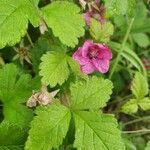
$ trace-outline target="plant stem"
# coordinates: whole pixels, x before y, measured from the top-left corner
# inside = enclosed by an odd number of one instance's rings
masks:
[[[129,36],[129,34],[131,30],[134,20],[134,18],[131,19],[131,20],[128,28],[122,43],[121,46],[121,48],[118,54],[115,62],[109,76],[109,79],[111,79],[113,75],[120,60],[120,58],[124,49],[124,47]]]
[[[125,126],[135,123],[146,120],[150,119],[150,116],[146,116],[146,117],[139,118],[128,122],[123,124],[125,125],[123,126]]]
[[[27,31],[27,35],[26,33],[29,43],[30,43],[32,47],[34,47],[34,43],[33,43],[31,38],[28,32]]]
[[[129,134],[132,133],[130,134],[135,133],[144,133],[142,132],[150,133],[150,129],[142,129],[144,130],[140,130],[130,131],[122,131],[123,134]]]

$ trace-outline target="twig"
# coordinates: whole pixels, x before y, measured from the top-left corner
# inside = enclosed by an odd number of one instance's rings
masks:
[[[150,119],[150,116],[146,116],[146,117],[139,118],[128,122],[124,123],[124,127],[125,126],[135,123],[142,121]],[[149,120],[149,121],[150,121],[150,120]]]
[[[130,134],[139,133],[144,133],[142,132],[150,133],[150,129],[142,129],[144,130],[140,130],[130,131],[122,131],[123,134],[129,134],[132,133]]]
[[[28,32],[27,31],[27,35],[26,33],[29,43],[30,43],[32,47],[34,47],[34,43],[33,43],[31,38]]]

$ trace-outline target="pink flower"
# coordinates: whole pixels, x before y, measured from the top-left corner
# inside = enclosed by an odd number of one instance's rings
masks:
[[[82,47],[79,47],[77,51],[73,54],[73,58],[80,64],[81,70],[82,72],[86,74],[90,74],[94,72],[94,71],[98,71],[102,73],[106,73],[108,71],[109,67],[109,62],[111,58],[112,60],[112,54],[110,50],[107,46],[103,44],[93,43],[92,41],[88,40],[86,40]]]

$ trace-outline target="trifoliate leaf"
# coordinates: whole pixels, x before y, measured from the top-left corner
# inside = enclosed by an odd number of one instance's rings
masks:
[[[105,106],[107,101],[108,101],[112,92],[112,84],[110,80],[104,80],[103,78],[93,77],[88,79],[86,80],[88,81],[84,82],[78,81],[74,84],[71,87],[71,107],[74,109],[96,109],[101,108]]]
[[[136,113],[138,110],[138,103],[136,99],[132,99],[130,100],[126,103],[124,104],[121,110],[123,112],[128,114],[132,113]]]
[[[22,37],[25,35],[28,24],[28,20],[35,26],[39,25],[38,24],[38,18],[39,20],[37,13],[36,8],[34,7],[32,2],[28,0],[6,0],[1,0],[0,3],[0,42],[0,48],[2,48],[7,45],[13,45],[20,41],[21,37]]]
[[[60,85],[68,78],[69,74],[69,70],[67,62],[67,56],[65,52],[63,51],[53,51],[51,52],[46,53],[48,54],[43,55],[42,60],[41,58],[42,62],[40,65],[40,74],[42,77],[42,82],[47,85],[50,84],[50,86],[54,87],[54,86],[58,84]]]
[[[149,88],[148,90],[148,84],[145,76],[143,76],[140,72],[136,72],[132,85],[131,90],[133,94],[134,94],[137,99],[141,99],[145,97],[148,93]]]
[[[102,24],[98,21],[94,19],[91,19],[90,29],[90,33],[91,35],[96,41],[105,43],[109,42],[111,34],[112,35],[113,35],[114,29],[113,25],[109,22],[104,23]]]
[[[44,9],[43,7],[43,12],[44,18],[47,24],[52,30],[55,36],[59,38],[62,43],[71,47],[75,47],[76,44],[78,44],[78,38],[84,35],[84,31],[83,27],[84,25],[84,21],[82,15],[79,14],[80,10],[76,5],[70,2],[64,1],[55,1],[57,2],[53,2],[45,7]]]
[[[150,110],[150,98],[146,97],[138,101],[138,105],[140,106],[142,110]]]
[[[60,104],[56,105],[55,104],[47,107],[42,107],[40,108],[36,111],[37,115],[34,119],[31,125],[31,130],[29,131],[29,135],[25,148],[25,150],[49,150],[53,148],[58,148],[58,147],[62,142],[66,135],[69,125],[71,115],[69,109]]]
[[[24,129],[16,125],[12,124],[5,120],[6,121],[3,121],[0,125],[0,146],[15,145],[20,145],[24,144],[25,141],[27,136],[27,130],[29,129]]]
[[[132,36],[135,42],[141,47],[146,47],[150,45],[150,40],[148,35],[143,33],[136,33],[132,34]]]
[[[4,119],[8,120],[11,123],[19,125],[22,127],[26,127],[31,120],[33,115],[31,110],[30,110],[22,103],[25,103],[32,93],[32,90],[36,90],[38,88],[38,84],[37,80],[31,80],[31,76],[26,74],[19,76],[19,69],[13,64],[7,64],[1,69],[0,70],[0,99],[3,103],[3,109]]]
[[[78,149],[79,150],[96,150],[100,149],[101,150],[125,150],[124,144],[122,142],[120,133],[118,129],[117,128],[117,122],[112,115],[106,115],[94,112],[80,111],[74,111],[75,126],[76,130],[75,137],[74,147]]]
[[[132,113],[136,113],[137,112],[139,107],[143,110],[146,111],[146,110],[150,110],[150,99],[147,97],[146,97],[142,99],[132,99],[128,101],[128,102],[123,105],[121,111],[128,114]]]

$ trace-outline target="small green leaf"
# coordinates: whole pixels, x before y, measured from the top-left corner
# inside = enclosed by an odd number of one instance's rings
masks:
[[[147,34],[141,33],[136,33],[132,34],[132,36],[135,42],[141,47],[146,47],[150,45],[150,40]]]
[[[103,42],[105,43],[109,42],[111,34],[112,35],[113,35],[114,29],[113,25],[109,22],[108,22],[102,24],[96,20],[95,19],[91,19],[90,29],[90,33],[93,38],[97,41],[99,42]]]
[[[122,14],[120,15],[130,14],[128,15],[132,14],[132,12],[135,6],[136,2],[135,0],[122,0],[124,1],[120,0],[104,0],[105,4],[106,12],[106,16],[109,17],[117,15],[118,15]]]
[[[128,114],[132,113],[136,113],[138,111],[138,107],[137,100],[136,99],[132,99],[130,100],[122,106],[121,111]]]
[[[150,110],[150,98],[146,97],[144,98],[140,100],[139,100],[138,104],[141,108],[141,109],[145,111],[146,110]]]
[[[148,93],[149,88],[148,90],[148,84],[145,76],[143,76],[140,72],[136,72],[133,82],[131,88],[132,93],[134,94],[137,99],[141,99],[145,97]]]
[[[96,109],[101,108],[105,106],[107,101],[108,101],[112,92],[113,85],[112,84],[110,80],[104,80],[103,78],[93,77],[88,79],[84,82],[78,81],[74,84],[71,87],[71,107],[74,109]]]
[[[41,61],[42,59],[42,63],[40,65],[40,74],[42,77],[42,82],[47,85],[50,84],[50,86],[54,87],[55,86],[58,84],[60,85],[64,83],[65,79],[66,81],[69,75],[69,70],[67,60],[67,56],[65,52],[63,51],[50,51],[52,52],[48,52],[48,53],[43,55]]]
[[[112,115],[106,115],[94,112],[80,111],[74,111],[73,114],[74,114],[75,126],[76,129],[74,147],[77,148],[79,150],[96,150],[100,149],[105,150],[125,150],[124,144],[123,143],[121,139],[121,135],[117,127],[117,122]]]
[[[69,125],[71,115],[69,110],[68,108],[63,106],[64,105],[57,104],[59,105],[54,104],[47,107],[40,107],[36,112],[37,115],[32,122],[30,132],[29,130],[29,135],[28,139],[26,143],[25,150],[49,150],[53,148],[58,148],[59,146],[62,142],[66,135]]]
[[[7,0],[1,0],[0,3],[0,39],[0,48],[2,48],[7,45],[9,45],[11,46],[15,44],[20,41],[21,37],[22,37],[25,35],[27,27],[28,27],[28,23],[29,19],[30,21],[34,26],[38,26],[39,20],[38,14],[36,9],[33,5],[33,3],[28,0]]]
[[[44,18],[47,24],[52,30],[55,36],[58,37],[59,37],[60,41],[64,44],[71,47],[75,47],[76,44],[78,44],[78,38],[84,35],[84,21],[82,15],[79,14],[80,10],[76,5],[70,2],[64,1],[55,1],[57,2],[53,2],[45,7],[44,9],[43,7],[43,12]]]

